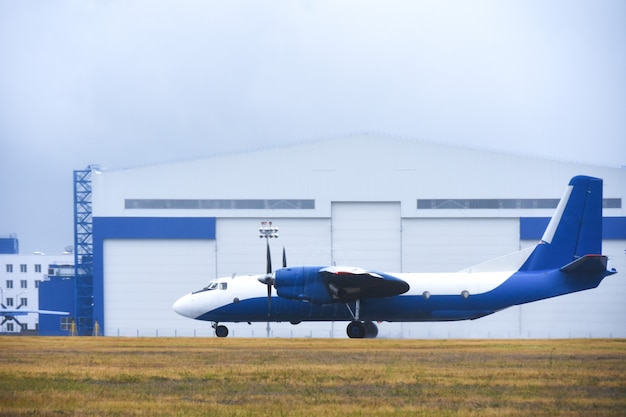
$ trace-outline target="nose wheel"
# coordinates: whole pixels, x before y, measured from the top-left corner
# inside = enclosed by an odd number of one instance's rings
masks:
[[[222,325],[218,325],[216,321],[212,326],[215,330],[215,335],[220,338],[223,338],[228,336],[229,332],[228,328],[226,326]]]

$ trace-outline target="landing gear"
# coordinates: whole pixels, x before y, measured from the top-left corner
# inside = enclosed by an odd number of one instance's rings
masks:
[[[360,321],[354,321],[350,322],[347,327],[347,334],[349,338],[364,338],[366,333],[366,329],[364,323]]]
[[[217,321],[211,326],[215,329],[215,333],[217,337],[222,338],[227,337],[229,333],[229,331],[227,327],[223,325],[218,325]]]
[[[365,323],[366,331],[366,338],[376,338],[378,334],[378,328],[376,324],[374,322],[370,321],[366,321]]]
[[[220,325],[216,327],[215,332],[216,332],[216,336],[219,337],[224,338],[222,337],[227,337],[229,332],[227,327],[222,325]]]
[[[354,320],[348,324],[347,329],[347,334],[349,338],[376,338],[378,331],[376,324],[370,321],[365,322],[361,321]]]
[[[375,323],[371,321],[361,321],[359,317],[360,315],[360,299],[357,299],[355,303],[355,309],[354,313],[347,302],[346,306],[353,318],[353,321],[350,322],[347,327],[347,334],[349,338],[375,338],[378,334],[378,329]]]

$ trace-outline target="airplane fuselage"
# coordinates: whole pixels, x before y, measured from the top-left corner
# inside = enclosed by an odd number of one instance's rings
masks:
[[[504,272],[410,273],[387,274],[401,279],[409,284],[410,290],[401,295],[382,298],[368,298],[360,300],[359,319],[369,321],[414,322],[460,320],[480,318],[511,306],[530,302],[596,287],[605,276],[601,273],[591,280],[588,276],[583,280],[571,277],[558,270],[548,270],[543,274],[518,272]],[[251,275],[216,279],[215,288],[188,294],[179,300],[174,308],[183,315],[200,320],[216,322],[264,322],[268,320],[268,302],[265,288],[257,282],[260,275]],[[278,297],[274,289],[269,304],[269,319],[276,322],[331,321],[353,320],[357,302],[320,304]],[[306,267],[316,269],[322,267]]]

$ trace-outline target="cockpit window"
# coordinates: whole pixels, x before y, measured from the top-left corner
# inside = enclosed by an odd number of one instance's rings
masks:
[[[226,290],[227,288],[227,283],[225,282],[221,282],[220,285],[220,290]]]
[[[193,292],[193,294],[200,293],[206,291],[208,291],[213,290],[218,288],[218,283],[214,281],[211,281],[207,286],[200,290]],[[227,283],[222,283],[225,284]]]

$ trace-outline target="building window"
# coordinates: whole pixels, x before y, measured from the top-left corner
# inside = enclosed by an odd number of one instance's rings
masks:
[[[607,199],[603,199],[603,208],[622,208],[621,199],[622,198],[605,198]]]
[[[20,267],[20,272],[22,273],[26,273],[27,271],[27,265],[25,264],[21,264]]]
[[[7,280],[6,283],[6,288],[8,289],[12,289],[13,287],[13,280]]]
[[[28,304],[28,299],[26,298],[20,298],[20,306],[26,307]]]
[[[553,209],[557,207],[560,199],[417,199],[417,209],[510,209]],[[603,199],[603,208],[621,208],[621,199]]]
[[[42,280],[35,280],[35,288],[37,288],[38,289],[40,285],[41,281]]]
[[[40,273],[42,272],[42,268],[41,264],[35,264],[35,271],[36,273]]]
[[[308,210],[309,209],[315,209],[315,199],[125,199],[125,209],[195,209],[228,210],[265,209]]]
[[[11,264],[6,264],[6,272],[8,273],[12,273],[13,271],[13,265]]]
[[[12,307],[14,305],[13,300],[13,298],[7,298],[6,300],[6,304],[8,307]]]
[[[72,326],[73,319],[70,317],[61,317],[60,320],[61,330],[68,331],[70,331]]]
[[[7,326],[7,332],[13,332],[14,330],[14,324],[12,323],[8,323],[6,324]]]
[[[417,209],[553,209],[557,207],[559,199],[417,199]]]
[[[26,288],[28,287],[27,282],[27,280],[20,280],[20,288]]]

